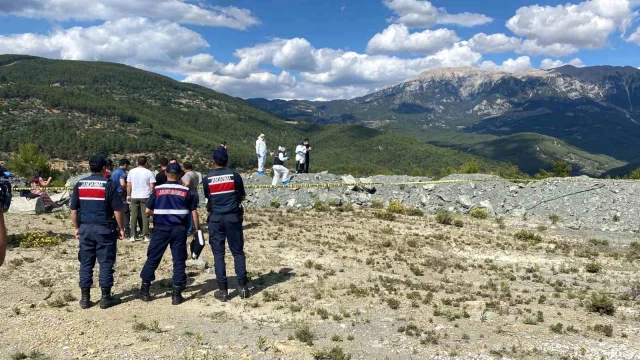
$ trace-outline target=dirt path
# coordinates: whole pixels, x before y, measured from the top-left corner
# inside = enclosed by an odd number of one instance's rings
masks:
[[[125,304],[108,310],[78,308],[77,244],[73,239],[47,249],[11,248],[0,275],[0,359],[24,354],[43,359],[314,359],[346,359],[348,353],[355,359],[495,358],[536,359],[547,358],[640,359],[640,286],[637,282],[640,261],[627,245],[566,240],[553,233],[541,232],[541,240],[513,238],[517,230],[491,221],[463,217],[464,228],[436,224],[434,217],[398,217],[394,222],[375,219],[370,212],[327,213],[265,210],[248,213],[245,221],[248,265],[255,288],[253,298],[220,303],[212,297],[217,285],[211,270],[189,269],[188,302],[174,307],[165,293],[170,289],[171,265],[169,252],[165,255],[152,290],[158,299],[148,304],[136,299],[140,270],[145,260],[146,243],[119,242],[115,292],[124,297]],[[41,230],[71,235],[70,221],[61,214],[28,217],[8,216],[11,233]],[[601,291],[614,301],[615,313],[612,317],[588,311],[592,293]],[[206,248],[204,258],[212,263],[210,248]],[[227,263],[229,275],[234,275],[230,256]],[[603,268],[590,267],[591,274],[584,267],[595,262]],[[93,300],[98,300],[98,289],[93,289]]]

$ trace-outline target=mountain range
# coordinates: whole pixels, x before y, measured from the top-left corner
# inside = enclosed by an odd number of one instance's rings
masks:
[[[549,168],[552,161],[562,160],[573,164],[575,172],[598,175],[629,163],[640,163],[640,70],[632,67],[601,66],[577,68],[571,65],[549,70],[530,70],[516,73],[482,70],[470,67],[432,69],[399,84],[387,87],[368,95],[350,100],[314,101],[249,99],[249,103],[279,116],[318,123],[343,123],[358,124],[377,129],[390,130],[415,137],[432,144],[456,149],[497,160],[513,162],[526,172],[533,173],[542,168]]]
[[[226,95],[198,85],[179,82],[168,77],[119,64],[98,62],[53,60],[21,55],[0,55],[0,160],[5,160],[23,144],[29,142],[35,143],[41,151],[58,160],[72,173],[93,153],[102,152],[115,158],[140,154],[150,155],[155,163],[159,156],[177,156],[182,160],[192,160],[197,170],[205,171],[211,167],[211,152],[225,139],[229,144],[230,165],[235,168],[248,170],[256,167],[255,141],[259,134],[266,133],[268,147],[272,152],[279,146],[286,146],[291,152],[303,138],[310,137],[313,148],[311,170],[358,175],[384,174],[445,175],[467,163],[482,171],[517,176],[522,174],[512,165],[451,149],[435,146],[410,136],[366,127],[356,124],[325,125],[303,122],[296,124],[252,106],[244,100]]]

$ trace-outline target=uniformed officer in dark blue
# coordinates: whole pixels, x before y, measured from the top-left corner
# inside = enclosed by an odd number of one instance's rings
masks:
[[[123,215],[124,205],[118,193],[116,184],[102,174],[106,170],[107,162],[104,156],[98,154],[90,158],[89,165],[92,175],[81,180],[75,185],[70,204],[72,221],[75,228],[75,237],[80,240],[79,246],[80,278],[81,297],[80,304],[81,308],[86,309],[92,306],[90,298],[90,289],[93,284],[93,270],[97,259],[99,265],[99,282],[102,292],[100,307],[104,309],[120,304],[122,300],[111,295],[111,291],[114,281],[113,275],[117,249],[117,239],[124,239],[124,220]]]
[[[226,274],[225,253],[225,239],[228,240],[228,245],[234,259],[235,271],[238,281],[238,290],[241,298],[246,298],[250,296],[247,280],[246,260],[244,252],[244,241],[241,212],[241,202],[245,199],[246,195],[242,179],[238,173],[226,167],[228,160],[227,152],[219,148],[213,154],[215,170],[203,178],[203,188],[205,196],[208,200],[207,206],[208,214],[209,241],[214,255],[214,266],[219,290],[214,293],[216,298],[224,302],[229,299],[228,290],[228,282]]]
[[[186,271],[187,249],[187,230],[189,226],[189,217],[192,217],[195,231],[199,228],[199,222],[197,208],[199,199],[191,193],[188,188],[179,184],[179,180],[182,173],[180,165],[176,163],[170,163],[166,168],[167,183],[155,187],[146,205],[148,215],[153,215],[154,228],[147,254],[148,258],[141,272],[142,285],[140,291],[140,299],[146,302],[151,301],[150,288],[151,282],[155,280],[155,273],[168,246],[170,246],[173,262],[173,280],[172,305],[178,305],[183,302],[182,292],[186,286],[187,278]]]

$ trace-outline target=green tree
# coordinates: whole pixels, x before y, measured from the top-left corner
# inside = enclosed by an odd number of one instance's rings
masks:
[[[554,174],[558,177],[569,177],[572,171],[572,167],[571,164],[561,161],[555,161],[557,162],[552,162],[553,170]]]
[[[640,168],[638,168],[636,169],[628,175],[628,178],[631,179],[636,180],[640,180]]]
[[[42,173],[42,177],[49,176],[50,170],[47,156],[40,153],[37,146],[32,143],[25,143],[19,147],[17,154],[15,155],[8,161],[7,166],[11,171],[22,177],[30,178],[34,175],[34,170],[39,169]]]
[[[473,174],[480,173],[480,164],[478,160],[474,159],[473,160],[469,160],[462,164],[459,170],[460,174]]]

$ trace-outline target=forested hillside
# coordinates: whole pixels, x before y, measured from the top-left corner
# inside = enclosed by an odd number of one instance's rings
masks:
[[[176,155],[183,159],[191,158],[201,170],[208,166],[211,152],[223,140],[229,141],[232,166],[248,169],[255,166],[254,141],[260,133],[266,133],[270,151],[281,145],[293,149],[302,138],[309,137],[314,147],[312,170],[328,170],[334,172],[349,172],[359,175],[378,173],[407,173],[440,175],[467,163],[476,163],[483,172],[517,173],[513,166],[426,144],[408,137],[352,125],[321,126],[308,123],[289,124],[272,114],[256,109],[243,100],[225,95],[197,85],[182,83],[160,75],[113,63],[52,60],[24,56],[0,55],[0,152],[13,153],[22,143],[35,142],[49,157],[77,161],[86,159],[91,153]]]

